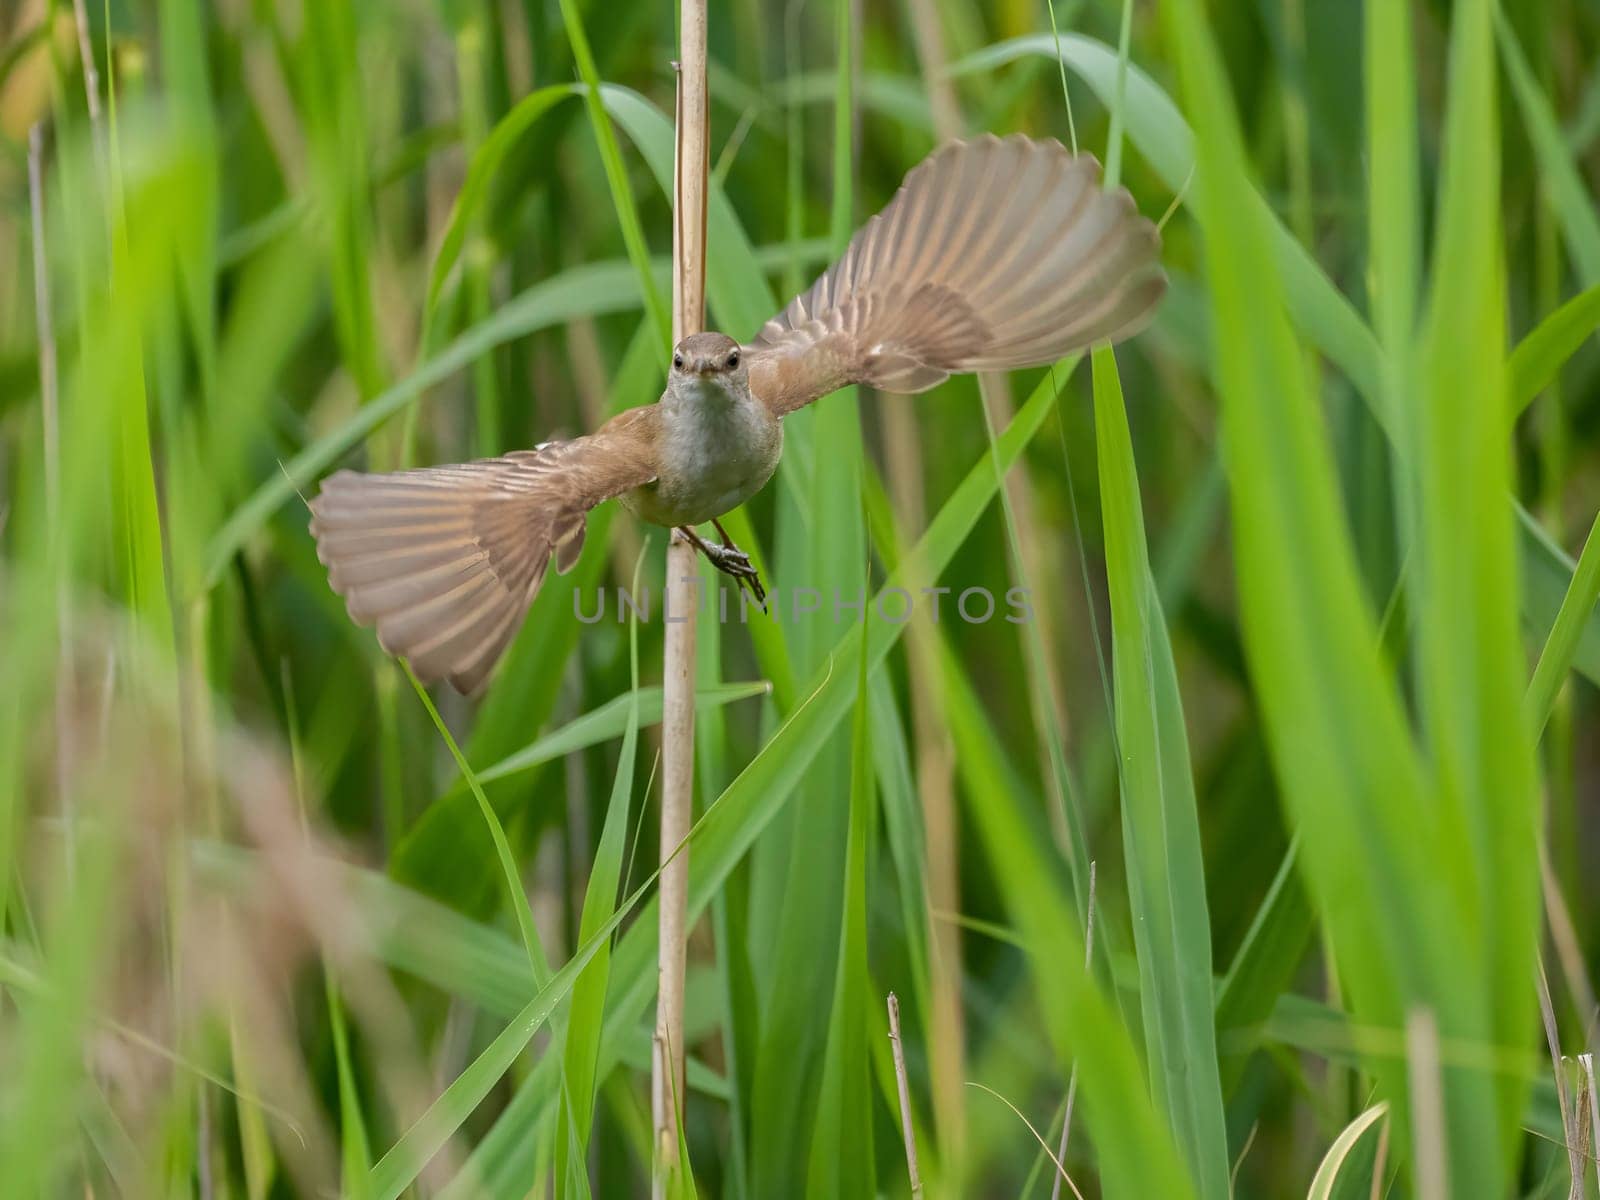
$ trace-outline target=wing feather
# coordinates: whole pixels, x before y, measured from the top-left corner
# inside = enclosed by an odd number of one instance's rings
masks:
[[[750,347],[750,386],[780,416],[848,383],[865,383],[888,391],[919,392],[958,372],[1011,369],[1048,362],[1087,346],[1130,336],[1149,322],[1164,290],[1159,234],[1123,189],[1101,190],[1099,164],[1089,155],[1074,156],[1054,140],[987,137],[946,145],[912,171],[888,206],[864,225],[835,265],[766,325]]]
[[[376,627],[380,644],[390,653],[407,658],[425,682],[444,678],[465,694],[479,689],[514,636],[554,557],[559,572],[572,568],[582,548],[588,511],[597,504],[654,479],[657,411],[652,406],[622,414],[594,435],[470,463],[375,475],[341,471],[327,479],[311,504],[313,533],[333,590],[344,597],[352,620]]]

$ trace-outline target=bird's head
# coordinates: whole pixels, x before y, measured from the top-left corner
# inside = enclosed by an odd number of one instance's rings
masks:
[[[715,381],[725,384],[743,377],[744,356],[740,345],[731,338],[721,333],[705,332],[686,336],[675,348],[672,361],[672,376],[676,379],[688,380]]]

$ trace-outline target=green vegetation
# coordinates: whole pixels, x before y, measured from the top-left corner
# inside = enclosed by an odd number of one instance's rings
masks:
[[[1600,788],[1600,425],[1600,13],[1589,3],[1123,0],[717,2],[711,7],[710,323],[748,339],[951,128],[1075,138],[1163,224],[1171,288],[1155,327],[1129,344],[1002,381],[958,379],[917,400],[842,393],[790,418],[780,476],[728,525],[778,595],[780,617],[740,619],[737,593],[705,568],[730,617],[699,625],[695,825],[690,844],[686,1154],[695,1193],[736,1199],[910,1194],[886,995],[896,993],[925,1196],[1576,1198],[1597,1193],[1593,1076],[1571,1057],[1592,1050],[1600,896],[1591,867]],[[429,695],[347,618],[317,562],[302,499],[334,467],[453,461],[583,430],[658,395],[668,354],[675,10],[670,0],[88,0],[86,42],[65,0],[0,4],[0,1196],[625,1197],[649,1192],[664,537],[609,506],[595,513],[578,567],[550,580],[485,696]],[[657,603],[619,618],[616,588]]]

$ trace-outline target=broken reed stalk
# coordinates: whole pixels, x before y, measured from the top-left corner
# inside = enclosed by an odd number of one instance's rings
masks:
[[[1578,1056],[1578,1061],[1583,1074],[1583,1082],[1586,1087],[1589,1100],[1588,1113],[1590,1120],[1590,1127],[1585,1136],[1590,1153],[1585,1156],[1587,1169],[1587,1162],[1596,1152],[1600,1152],[1600,1092],[1597,1088],[1593,1053],[1585,1053]],[[1596,1182],[1600,1185],[1600,1160],[1595,1160]]]
[[[681,847],[691,827],[694,768],[694,689],[699,570],[695,549],[675,532],[669,538],[666,560],[667,617],[664,654],[663,774],[660,850],[664,867],[660,880],[657,1014],[652,1057],[652,1100],[656,1161],[652,1194],[664,1197],[668,1179],[676,1170],[685,1086],[683,1041],[687,926],[688,851]],[[673,259],[673,341],[703,329],[708,155],[707,17],[705,0],[681,0],[677,93]]]
[[[1578,1173],[1571,1181],[1569,1195],[1576,1200],[1586,1200],[1588,1193],[1586,1183],[1588,1164],[1592,1158],[1591,1121],[1593,1113],[1592,1091],[1580,1073],[1577,1083],[1577,1094],[1575,1102],[1575,1114],[1578,1131],[1577,1159],[1579,1164]]]
[[[1540,1011],[1551,1061],[1559,1110],[1562,1118],[1564,1140],[1569,1160],[1569,1176],[1572,1182],[1573,1194],[1582,1199],[1584,1169],[1578,1146],[1578,1117],[1576,1100],[1570,1101],[1567,1086],[1565,1059],[1561,1052],[1559,1031],[1546,971],[1541,957],[1536,964],[1535,977]]]
[[[911,1197],[920,1197],[922,1193],[909,1091],[908,1079],[901,1033],[898,997],[891,990],[887,997],[888,1023],[897,1088]]]

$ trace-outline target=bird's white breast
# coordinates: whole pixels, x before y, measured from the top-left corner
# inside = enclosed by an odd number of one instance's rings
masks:
[[[629,507],[647,520],[666,525],[698,524],[728,512],[764,486],[775,470],[782,446],[781,423],[745,389],[732,390],[713,379],[684,379],[662,401],[662,436],[657,483],[650,489],[641,489],[630,497]]]

